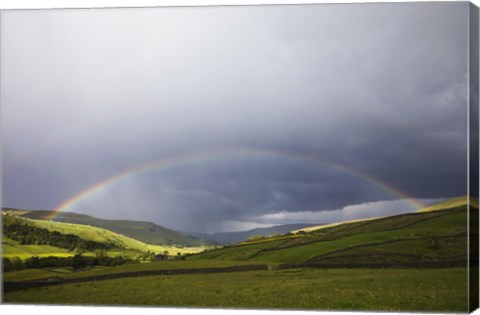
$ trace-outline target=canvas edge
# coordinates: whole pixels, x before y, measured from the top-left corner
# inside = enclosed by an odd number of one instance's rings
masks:
[[[479,8],[474,4],[469,2],[468,32],[469,40],[468,59],[468,74],[469,80],[468,93],[469,109],[468,130],[469,134],[468,169],[469,176],[468,185],[468,196],[478,199],[479,193]],[[478,254],[479,248],[478,229],[479,223],[478,219],[474,220],[475,216],[472,216],[473,211],[479,211],[470,205],[471,198],[469,204],[468,223],[469,227],[468,244],[469,248],[468,265],[469,276],[468,283],[469,296],[468,307],[470,313],[479,308],[479,267]]]
[[[479,34],[479,7],[472,2],[469,2],[468,17],[468,41],[469,45],[468,54],[468,123],[467,127],[469,140],[468,141],[468,160],[467,164],[468,174],[468,196],[479,199],[479,168],[480,164],[479,153],[479,66]],[[472,313],[479,308],[479,266],[478,253],[472,257],[472,252],[479,251],[479,247],[478,229],[480,221],[471,219],[473,211],[479,211],[471,206],[471,199],[469,198],[468,207],[468,285],[468,312]],[[0,8],[0,69],[1,67],[1,46],[3,13],[6,11],[37,10],[30,8]],[[322,2],[302,3],[289,3],[286,5],[331,4],[357,4],[361,2],[350,2],[346,1],[337,3]],[[4,305],[3,296],[3,274],[0,274],[0,304]],[[256,4],[222,4],[212,6],[248,6]],[[381,1],[377,3],[405,3],[402,1],[392,1],[383,2]],[[52,8],[38,8],[38,10],[54,10],[59,8],[54,7]],[[0,118],[3,117],[1,99],[0,97]],[[3,205],[2,195],[2,191],[0,188],[0,205]],[[115,7],[92,7],[95,9],[107,9]],[[82,7],[75,7],[73,8],[64,8],[69,10],[82,9]],[[0,217],[0,234],[3,225],[1,215]],[[2,148],[1,137],[0,140],[0,157],[1,159]],[[0,94],[1,96],[2,79],[0,75]],[[3,270],[3,265],[0,258],[0,270]],[[276,5],[268,3],[256,5]],[[162,5],[156,5],[152,7],[165,7]],[[1,178],[2,170],[0,165],[0,180]],[[323,310],[319,311],[323,313],[329,311]],[[117,7],[118,8],[133,8],[131,7]],[[363,3],[372,3],[370,0]],[[285,5],[283,2],[277,5]],[[184,5],[172,5],[181,7]],[[430,2],[428,0],[419,2]],[[151,8],[148,5],[144,8]],[[407,1],[407,3],[417,1]],[[15,306],[24,306],[21,304]],[[358,312],[363,310],[355,310]]]

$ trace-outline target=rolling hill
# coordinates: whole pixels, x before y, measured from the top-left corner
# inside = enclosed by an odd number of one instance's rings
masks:
[[[171,246],[175,245],[188,246],[198,246],[211,245],[208,241],[178,232],[164,227],[151,222],[124,220],[114,220],[102,219],[86,215],[68,212],[63,212],[57,214],[53,220],[56,222],[61,222],[75,224],[87,225],[104,229],[147,243],[155,245],[166,245]],[[43,210],[21,210],[9,208],[4,208],[3,212],[35,220],[45,220],[51,213],[51,211]]]
[[[467,199],[463,198],[463,204],[456,201],[442,203],[448,206],[442,209],[441,204],[437,205],[437,211],[426,211],[360,221],[324,226],[316,229],[285,234],[280,236],[244,242],[218,249],[208,251],[189,257],[193,259],[243,260],[270,262],[289,264],[320,264],[350,266],[421,266],[426,265],[465,266],[467,262]],[[478,207],[476,211],[471,213],[470,220],[478,220]],[[478,229],[470,232],[474,238],[478,238]],[[478,260],[478,255],[471,258]]]
[[[462,206],[467,204],[467,201],[469,201],[473,207],[478,208],[478,202],[475,198],[471,198],[467,199],[467,196],[461,196],[448,199],[418,210],[415,212],[425,212],[441,210]],[[301,231],[308,232],[312,231],[340,225],[358,222],[363,222],[377,219],[380,217],[374,217],[372,218],[368,218],[351,220],[331,223],[319,225],[311,226],[304,227],[297,230],[293,230],[292,233],[297,233]]]
[[[61,222],[53,222],[42,220],[37,220],[13,215],[14,211],[4,212],[3,218],[4,234],[2,235],[3,257],[18,257],[23,259],[34,256],[41,257],[49,256],[64,257],[72,256],[85,250],[73,249],[68,250],[65,247],[53,246],[45,239],[45,233],[37,233],[40,231],[56,232],[62,235],[70,236],[69,241],[64,241],[68,248],[69,242],[76,242],[80,241],[93,243],[95,247],[100,247],[108,249],[108,253],[113,256],[117,255],[121,253],[130,256],[151,252],[156,253],[162,253],[166,251],[172,254],[181,253],[192,253],[202,251],[204,248],[200,246],[196,247],[169,246],[163,245],[152,245],[105,229],[87,225]],[[9,235],[9,226],[21,226],[30,228],[32,235],[26,235],[30,240],[25,241],[25,237],[20,240],[11,239],[14,236]],[[102,244],[107,246],[98,246]]]

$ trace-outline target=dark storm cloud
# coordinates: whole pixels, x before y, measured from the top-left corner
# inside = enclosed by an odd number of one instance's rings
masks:
[[[377,4],[134,9],[22,11],[4,12],[2,16],[2,189],[4,206],[51,209],[87,188],[127,169],[157,160],[168,159],[201,151],[241,148],[287,152],[333,162],[383,180],[417,198],[433,199],[466,194],[467,36],[467,3],[399,3]],[[393,200],[401,198],[355,173],[280,155],[261,157],[253,155],[236,158],[217,158],[194,163],[186,163],[129,177],[81,201],[69,210],[105,217],[151,220],[164,225],[185,230],[211,231],[259,226],[304,219],[313,222],[352,217],[339,210],[387,206],[403,211],[412,209]]]

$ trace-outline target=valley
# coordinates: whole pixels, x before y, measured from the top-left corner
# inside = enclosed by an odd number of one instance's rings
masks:
[[[14,303],[155,305],[159,306],[232,307],[296,309],[360,309],[390,311],[400,310],[423,311],[466,311],[468,292],[466,288],[468,260],[474,263],[478,262],[478,253],[467,254],[467,241],[478,241],[478,229],[468,229],[467,218],[478,223],[478,202],[462,196],[442,202],[420,211],[399,215],[293,229],[287,233],[252,237],[236,243],[218,246],[211,245],[192,247],[181,245],[174,246],[150,244],[106,229],[80,224],[35,219],[9,210],[4,212],[3,219],[4,229],[16,224],[77,237],[90,242],[92,246],[108,245],[107,248],[86,249],[55,247],[45,241],[29,244],[13,239],[18,237],[3,232],[3,258],[18,264],[3,274],[5,303]],[[86,257],[84,266],[61,265],[27,268],[26,262],[33,257]],[[106,257],[121,257],[122,263],[100,264]]]

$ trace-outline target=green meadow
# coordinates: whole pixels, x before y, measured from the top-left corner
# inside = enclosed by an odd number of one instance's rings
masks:
[[[467,294],[465,287],[467,272],[465,268],[455,269],[385,269],[376,270],[368,269],[295,269],[209,274],[140,277],[80,283],[30,289],[5,293],[4,300],[8,303],[106,305],[211,307],[302,309],[407,311],[443,311],[466,312]]]

